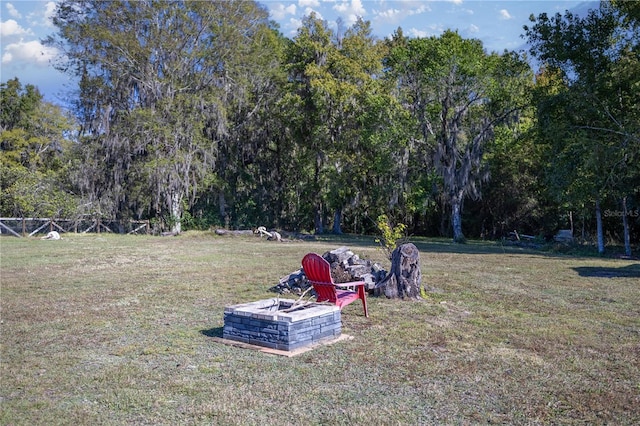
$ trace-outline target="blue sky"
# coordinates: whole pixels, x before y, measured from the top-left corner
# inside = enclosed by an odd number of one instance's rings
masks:
[[[337,19],[341,18],[346,26],[350,26],[359,16],[371,22],[374,34],[381,39],[391,35],[398,27],[402,27],[404,34],[411,37],[437,36],[447,29],[457,30],[463,37],[481,39],[487,51],[520,50],[526,41],[520,37],[531,14],[563,12],[568,9],[587,9],[583,0],[512,0],[508,1],[460,0],[265,0],[260,1],[270,12],[272,19],[280,24],[280,30],[285,36],[293,38],[304,16],[314,12],[335,29]],[[58,54],[57,50],[42,45],[40,41],[56,30],[50,19],[55,9],[56,1],[18,0],[0,0],[0,81],[4,82],[17,76],[23,84],[32,84],[38,87],[48,101],[59,103],[66,93],[74,88],[68,77],[55,70],[51,64]],[[589,2],[590,6],[597,7],[597,2]]]

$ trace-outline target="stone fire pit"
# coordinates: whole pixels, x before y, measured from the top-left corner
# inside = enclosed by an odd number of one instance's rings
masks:
[[[275,298],[225,307],[224,316],[223,338],[279,350],[289,351],[310,345],[336,339],[341,336],[341,311],[337,306],[328,304],[312,303],[287,312],[282,311],[292,307],[295,301],[290,299],[279,299]]]

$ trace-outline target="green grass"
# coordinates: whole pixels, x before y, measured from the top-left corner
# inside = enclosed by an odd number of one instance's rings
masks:
[[[422,279],[429,292],[426,300],[418,302],[369,297],[370,319],[364,318],[357,302],[343,310],[343,331],[355,338],[289,358],[218,344],[212,337],[221,335],[224,306],[275,296],[269,290],[283,276],[299,268],[304,253],[321,252],[345,245],[361,256],[389,265],[371,237],[349,237],[280,244],[250,237],[217,237],[207,233],[191,233],[178,237],[67,235],[60,242],[8,237],[1,239],[1,282],[0,425],[88,424],[95,425],[144,424],[296,425],[307,424],[394,425],[417,424],[639,424],[640,416],[640,264],[624,260],[561,256],[478,242],[460,246],[441,240],[411,240],[420,248]]]

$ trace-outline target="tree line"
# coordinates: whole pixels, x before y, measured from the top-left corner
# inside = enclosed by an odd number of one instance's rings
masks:
[[[43,100],[36,87],[11,79],[1,85],[2,216],[72,216],[91,214],[116,220],[151,219],[162,229],[263,226],[317,232],[373,233],[378,216],[386,215],[393,224],[403,223],[411,234],[449,236],[461,243],[468,236],[500,239],[512,230],[548,237],[558,229],[570,227],[586,239],[595,234],[602,252],[606,235],[619,235],[629,248],[640,232],[639,44],[640,3],[609,1],[583,18],[570,13],[534,16],[523,30],[530,52],[486,52],[480,40],[466,39],[450,29],[439,36],[417,38],[405,37],[401,28],[383,41],[373,36],[370,23],[361,19],[348,28],[340,21],[335,29],[313,14],[306,17],[294,38],[284,38],[264,7],[253,1],[63,1],[58,4],[54,19],[57,32],[46,41],[64,52],[55,66],[75,76],[79,83],[66,111]]]

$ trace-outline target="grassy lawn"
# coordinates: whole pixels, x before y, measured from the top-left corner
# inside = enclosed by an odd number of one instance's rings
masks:
[[[602,424],[631,425],[640,423],[640,264],[634,261],[550,255],[476,241],[461,247],[437,240],[412,240],[420,248],[422,279],[429,289],[429,298],[421,302],[369,297],[370,319],[364,318],[358,302],[343,310],[343,331],[355,338],[289,358],[219,344],[212,337],[221,335],[224,306],[275,296],[269,290],[283,276],[299,268],[303,255],[310,251],[322,252],[346,245],[356,253],[390,266],[371,238],[348,238],[278,244],[251,237],[222,237],[202,233],[171,237],[92,235],[65,235],[62,241],[1,238],[1,304],[0,425],[72,424],[77,425],[161,424],[278,425],[333,424],[367,425],[470,424]]]

